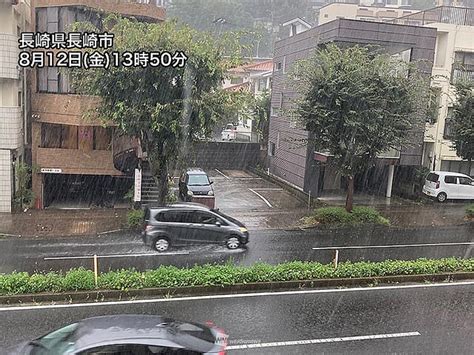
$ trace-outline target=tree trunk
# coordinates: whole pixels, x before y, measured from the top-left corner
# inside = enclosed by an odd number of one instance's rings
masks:
[[[345,207],[347,212],[352,212],[353,206],[354,183],[354,180],[353,176],[348,176],[347,179],[347,188],[346,203]]]
[[[165,205],[167,201],[168,187],[168,169],[167,162],[163,155],[155,151],[155,153],[149,154],[148,159],[152,175],[154,179],[158,189],[158,197],[156,202],[160,205]]]

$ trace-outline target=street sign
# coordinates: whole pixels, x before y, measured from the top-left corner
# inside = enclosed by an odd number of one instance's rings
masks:
[[[52,168],[41,168],[40,171],[42,173],[59,174],[61,174],[62,173],[62,169]]]
[[[141,193],[142,177],[141,170],[139,169],[135,169],[135,176],[134,195],[134,202],[140,202],[141,200]]]

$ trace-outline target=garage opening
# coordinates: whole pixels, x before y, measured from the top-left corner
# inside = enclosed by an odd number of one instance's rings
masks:
[[[76,175],[46,174],[44,178],[44,185],[43,196],[45,208],[56,208],[79,207],[83,208],[100,207],[112,208],[115,207],[126,207],[128,203],[127,194],[133,186],[134,182],[133,177],[121,177],[88,175]]]

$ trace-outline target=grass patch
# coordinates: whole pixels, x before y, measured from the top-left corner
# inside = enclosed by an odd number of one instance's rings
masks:
[[[293,281],[315,279],[350,278],[429,274],[436,274],[448,272],[474,272],[474,259],[445,258],[433,260],[427,259],[420,259],[411,261],[391,260],[380,262],[360,262],[354,263],[348,262],[340,263],[337,269],[333,268],[332,264],[323,264],[315,262],[296,261],[273,265],[262,263],[257,263],[249,267],[245,266],[237,266],[230,263],[222,264],[195,266],[191,268],[178,268],[174,266],[161,266],[157,269],[140,272],[133,269],[127,269],[112,271],[99,275],[97,288],[95,285],[93,272],[84,268],[72,269],[65,274],[54,272],[29,274],[25,272],[6,274],[0,274],[0,295],[27,294],[45,292],[64,292],[90,290],[127,290],[159,287],[163,288],[191,286],[221,286],[259,282]]]
[[[473,219],[474,217],[474,204],[471,204],[467,206],[465,210],[466,214],[467,217]]]
[[[390,225],[389,220],[381,215],[376,209],[369,207],[360,207],[354,207],[351,213],[347,212],[344,207],[325,207],[316,209],[311,216],[304,217],[300,222],[304,225],[309,226],[322,224],[323,225],[338,225],[338,226],[367,224]]]

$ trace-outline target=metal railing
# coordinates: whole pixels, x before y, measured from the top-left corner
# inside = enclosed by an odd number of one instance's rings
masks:
[[[394,19],[392,23],[401,24],[422,26],[433,23],[443,23],[468,26],[474,26],[474,9],[470,8],[455,7],[449,6],[442,6],[419,12]]]

